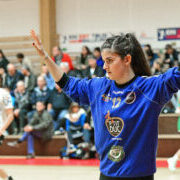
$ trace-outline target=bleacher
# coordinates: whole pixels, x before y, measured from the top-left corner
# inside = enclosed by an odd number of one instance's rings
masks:
[[[159,129],[158,144],[158,148],[157,157],[169,157],[173,155],[180,147],[180,135],[177,130],[177,126],[178,114],[164,114],[166,115],[161,114],[159,118]],[[44,144],[35,138],[35,149],[36,155],[43,156],[58,156],[59,154],[59,150],[66,145],[66,140],[65,136],[54,136],[51,141],[48,142]],[[0,145],[0,155],[25,155],[27,154],[26,149],[27,143],[25,142],[21,143],[18,148],[14,148],[7,146],[7,144],[5,143],[16,140],[21,137],[19,136],[15,136],[11,135],[6,137],[5,141],[1,147]]]
[[[38,74],[41,64],[41,60],[37,53],[32,45],[33,40],[29,37],[31,36],[19,36],[15,37],[0,37],[0,49],[2,49],[5,55],[11,63],[15,65],[19,70],[20,66],[20,65],[17,60],[16,55],[16,54],[21,52],[22,53],[29,58],[32,62],[35,74]]]

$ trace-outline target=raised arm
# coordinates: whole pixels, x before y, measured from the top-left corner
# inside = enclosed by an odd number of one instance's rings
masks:
[[[33,45],[38,53],[44,60],[44,61],[48,68],[56,83],[57,82],[61,79],[62,75],[63,77],[63,72],[60,67],[56,64],[55,63],[47,53],[44,49],[41,43],[41,42],[37,36],[34,30],[30,30],[32,31],[30,33],[33,39],[34,40]]]

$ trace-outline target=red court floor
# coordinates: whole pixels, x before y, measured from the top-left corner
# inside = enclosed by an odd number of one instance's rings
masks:
[[[11,158],[7,157],[2,157],[4,158],[0,158],[0,164],[5,165],[51,165],[68,166],[99,166],[99,160],[95,159],[84,160],[70,159],[62,160],[64,159],[52,158],[37,158],[28,160],[24,158],[20,157],[15,157]],[[162,167],[167,168],[168,166],[166,158],[161,160],[157,160],[157,167]],[[177,166],[178,167],[180,167],[180,161],[178,161]]]

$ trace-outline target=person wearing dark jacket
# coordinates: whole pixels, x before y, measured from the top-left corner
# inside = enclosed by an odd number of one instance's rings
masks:
[[[15,121],[13,121],[14,125],[13,131],[14,130],[15,132],[13,133],[23,133],[23,129],[27,122],[27,118],[26,116],[27,112],[31,109],[31,106],[29,101],[30,95],[28,91],[26,90],[25,89],[24,83],[23,81],[19,81],[17,84],[17,91],[15,93],[15,104],[14,111]]]
[[[169,68],[171,68],[175,66],[176,65],[177,66],[179,62],[178,63],[179,59],[179,56],[178,58],[179,54],[172,46],[173,45],[167,44],[165,48],[166,50],[165,54],[164,57],[165,55],[164,59],[164,63],[169,65]]]
[[[27,139],[27,146],[28,144],[27,150],[27,154],[28,152],[27,158],[30,159],[35,157],[34,144],[34,138],[38,138],[42,140],[42,141],[46,141],[51,139],[54,133],[53,123],[51,115],[45,110],[45,106],[43,102],[39,101],[36,104],[36,110],[30,123],[24,127],[24,131],[25,131],[21,138],[18,141],[10,142],[7,144],[12,147],[17,147],[19,143],[21,143]]]
[[[52,115],[54,124],[54,129],[55,131],[59,129],[61,126],[63,122],[62,122],[65,116],[68,112],[69,107],[72,101],[62,90],[58,85],[55,85],[55,87],[51,92],[50,98],[48,106],[48,110],[51,115]]]
[[[7,66],[9,63],[9,62],[1,49],[0,50],[0,68],[3,68],[7,73]]]
[[[36,85],[36,77],[30,70],[27,66],[23,66],[21,69],[21,73],[24,75],[24,79],[25,87],[28,92],[32,92],[34,89]]]
[[[16,88],[16,86],[17,82],[24,79],[24,76],[17,70],[16,69],[14,65],[12,64],[8,64],[7,69],[8,72],[5,79],[5,86],[10,89],[11,93],[14,93],[14,91]]]
[[[90,55],[88,57],[88,67],[84,70],[83,71],[83,75],[84,77],[88,77],[90,79],[96,77],[103,77],[105,75],[103,69],[99,66],[97,66],[96,62],[96,58],[94,56]]]

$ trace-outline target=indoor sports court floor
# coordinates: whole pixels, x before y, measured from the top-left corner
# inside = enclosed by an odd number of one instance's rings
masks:
[[[98,180],[99,174],[98,161],[94,160],[77,161],[75,160],[62,160],[55,158],[46,158],[48,159],[40,158],[36,158],[36,160],[26,160],[23,158],[8,158],[4,158],[3,156],[3,160],[1,157],[0,160],[1,168],[5,169],[9,174],[13,176],[15,180],[70,180]],[[158,169],[156,174],[155,175],[155,180],[179,180],[180,178],[180,162],[178,162],[178,167],[177,171],[173,173],[168,170],[166,160],[158,160],[157,163]]]

